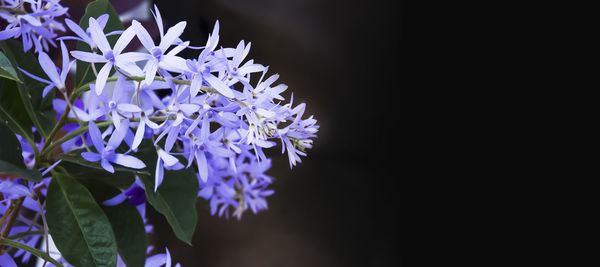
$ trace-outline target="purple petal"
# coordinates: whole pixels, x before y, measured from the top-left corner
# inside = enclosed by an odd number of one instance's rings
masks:
[[[137,158],[130,155],[118,154],[114,154],[114,156],[111,161],[114,163],[127,167],[137,169],[142,169],[146,167],[146,166],[142,161]]]
[[[158,151],[157,151],[160,158],[164,161],[166,166],[172,166],[179,162],[177,158],[169,154],[162,149],[158,149]]]
[[[123,121],[119,123],[119,128],[114,131],[107,143],[107,150],[110,146],[110,149],[114,150],[115,149],[120,145],[124,138],[127,132],[127,130],[129,126],[129,121],[127,120],[123,120]]]
[[[102,56],[94,53],[78,51],[70,51],[71,55],[75,58],[81,61],[93,63],[100,63],[107,62],[107,59],[106,59]]]
[[[142,141],[145,130],[145,124],[144,120],[140,120],[140,121],[137,128],[131,149],[133,150],[137,149],[137,148],[141,142]]]
[[[154,12],[151,11],[156,21],[158,29],[159,29],[160,36],[164,36],[164,28],[162,18],[160,13],[156,5],[154,5]]]
[[[106,170],[111,173],[114,173],[114,168],[109,162],[107,159],[102,159],[101,162],[101,166]]]
[[[45,97],[50,91],[50,90],[54,88],[56,86],[53,84],[51,84],[47,86],[43,89],[42,96]]]
[[[178,23],[174,26],[168,29],[167,33],[163,37],[159,45],[159,47],[162,51],[166,51],[173,43],[183,32],[186,26],[186,23],[187,22],[183,21]]]
[[[43,52],[41,52],[38,57],[41,66],[52,82],[56,85],[60,85],[61,83],[59,75],[57,71],[56,67],[53,62],[47,54]]]
[[[65,22],[70,29],[85,42],[89,44],[90,46],[94,43],[93,42],[90,37],[78,24],[71,20],[67,18],[66,20],[65,18]]]
[[[164,171],[162,162],[161,158],[158,158],[157,161],[155,173],[155,184],[154,191],[156,192],[158,187],[159,187],[163,180],[164,175]]]
[[[98,23],[94,18],[90,17],[89,20],[89,27],[88,29],[90,33],[92,38],[99,49],[104,53],[105,53],[111,50],[108,42],[102,29]]]
[[[234,98],[234,95],[231,89],[223,82],[216,77],[210,74],[204,77],[210,85],[216,89],[219,93],[229,98]]]
[[[136,34],[138,38],[142,44],[148,51],[152,51],[152,50],[155,46],[154,42],[147,31],[146,30],[138,21],[134,20],[132,22],[132,27],[136,28],[135,29]]]
[[[118,104],[117,108],[122,111],[127,112],[135,113],[140,112],[142,112],[142,109],[136,105],[124,103],[120,104]]]
[[[200,151],[196,152],[196,159],[198,167],[199,175],[203,182],[206,182],[208,178],[208,169],[206,157],[204,152]]]
[[[3,267],[18,267],[18,265],[16,263],[8,253],[4,253],[6,254],[0,255],[0,262]]]
[[[106,206],[115,206],[120,204],[127,199],[127,197],[123,191],[122,193],[121,193],[110,199],[103,202],[102,204]]]
[[[104,144],[103,139],[101,133],[99,129],[93,121],[89,121],[89,131],[90,137],[92,141],[98,152],[98,153],[102,153],[104,149]]]
[[[101,29],[104,29],[108,21],[109,17],[109,15],[108,14],[104,14],[95,19],[98,23]]]
[[[99,161],[101,158],[101,156],[99,154],[91,152],[83,152],[82,151],[81,156],[88,161],[93,162]]]
[[[19,70],[31,78],[38,81],[48,84],[53,84],[52,82],[41,78],[34,75],[24,70],[19,67],[17,67]]]
[[[112,68],[113,64],[109,62],[107,62],[98,73],[98,75],[96,81],[96,86],[95,91],[97,95],[100,95],[105,87],[106,81],[109,75]]]
[[[64,70],[67,69],[68,71],[69,65],[69,54],[67,49],[63,41],[61,41],[60,44],[61,47],[62,63],[61,67],[63,70],[62,72],[66,72]],[[64,78],[62,78],[62,74],[60,78],[61,83],[64,83]],[[66,78],[66,75],[65,76]]]
[[[116,55],[120,54],[122,51],[130,42],[135,35],[135,33],[134,28],[130,26],[130,27],[125,30],[121,35],[115,44],[115,45],[113,49],[113,53]]]
[[[20,32],[20,27],[16,27],[16,28],[9,29],[1,31],[0,32],[0,40],[5,40],[13,37]]]
[[[119,65],[120,64],[131,63],[139,61],[151,59],[152,57],[150,54],[137,52],[128,52],[119,55],[115,58]]]
[[[150,85],[154,79],[156,72],[158,68],[158,62],[156,59],[152,59],[148,61],[145,71],[146,71],[146,73],[144,82],[146,85]]]

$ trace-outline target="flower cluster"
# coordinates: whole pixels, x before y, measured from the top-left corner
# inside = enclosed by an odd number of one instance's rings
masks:
[[[96,148],[96,152],[85,152],[80,155],[88,161],[99,161],[107,171],[114,172],[113,164],[139,169],[147,165],[129,154],[138,150],[143,139],[152,139],[158,154],[155,173],[155,191],[162,184],[165,170],[177,170],[195,165],[201,186],[200,196],[210,200],[213,214],[229,216],[228,207],[233,207],[236,218],[249,208],[254,212],[267,208],[265,198],[274,192],[266,188],[273,180],[263,173],[270,168],[270,161],[265,155],[264,150],[275,146],[278,139],[281,144],[283,152],[287,151],[290,166],[295,165],[312,145],[318,126],[312,116],[302,120],[306,104],[281,103],[284,99],[281,95],[288,87],[283,84],[276,84],[279,74],[267,76],[268,67],[246,59],[252,44],[241,41],[236,48],[218,48],[219,26],[217,22],[198,58],[185,59],[177,55],[190,44],[180,38],[186,26],[186,22],[180,22],[165,31],[159,11],[155,8],[154,13],[161,40],[156,44],[145,28],[137,21],[122,32],[113,46],[109,44],[101,22],[94,18],[89,18],[89,28],[77,37],[89,44],[93,52],[71,51],[71,55],[80,61],[103,65],[97,73],[95,83],[90,85],[90,92],[86,93],[84,107],[73,108],[70,115],[88,123],[90,142]],[[123,52],[135,36],[143,46],[144,52]],[[56,66],[41,64],[49,77],[57,77]],[[107,121],[113,122],[102,134],[96,124]],[[114,152],[124,141],[130,150],[123,153]],[[55,105],[59,111],[66,105],[64,100],[56,100]],[[68,64],[68,56],[63,49],[63,66]],[[63,79],[53,83],[58,87],[65,83]],[[62,146],[66,150],[79,148]],[[104,139],[110,136],[106,144]],[[111,72],[116,74],[109,78]]]
[[[2,266],[17,266],[13,258],[20,257],[25,264],[30,258],[29,250],[39,252],[36,256],[68,266],[60,252],[49,249],[50,238],[43,199],[56,187],[48,188],[52,175],[61,182],[59,175],[68,173],[58,157],[51,157],[54,149],[60,147],[65,154],[76,154],[80,164],[113,173],[121,169],[140,176],[129,187],[101,204],[107,206],[119,205],[124,202],[137,208],[149,234],[153,227],[147,223],[145,214],[146,196],[152,201],[153,192],[158,192],[172,171],[189,169],[187,177],[200,186],[190,192],[193,205],[197,196],[208,200],[212,215],[240,218],[246,210],[256,213],[269,208],[266,199],[275,192],[269,187],[275,179],[265,174],[272,167],[267,151],[280,145],[282,154],[286,153],[291,168],[301,161],[312,144],[319,127],[312,115],[303,119],[306,107],[305,103],[293,104],[293,93],[288,103],[282,95],[288,87],[278,82],[279,74],[267,75],[269,68],[248,58],[251,44],[242,41],[234,48],[220,46],[218,20],[204,47],[195,47],[181,39],[187,22],[180,22],[166,30],[156,5],[153,12],[160,39],[156,43],[145,27],[135,19],[125,30],[107,32],[108,14],[88,18],[89,28],[83,29],[69,18],[64,21],[73,34],[59,38],[62,60],[59,68],[46,52],[49,44],[56,47],[54,30],[66,30],[55,18],[66,14],[67,8],[62,7],[57,0],[0,0],[0,16],[9,23],[0,33],[0,39],[21,38],[26,51],[34,46],[38,61],[46,77],[35,76],[28,69],[15,66],[23,74],[44,84],[40,93],[45,98],[54,87],[65,97],[52,100],[58,123],[44,141],[33,127],[31,136],[17,136],[26,168],[42,172],[42,180],[0,177],[0,242],[10,242],[18,250],[9,256],[0,243],[0,262]],[[89,68],[96,78],[72,90],[67,90],[67,78],[70,70],[78,60],[77,68]],[[146,258],[146,266],[172,266],[168,248],[165,253]],[[69,51],[65,43],[73,40],[89,45],[88,51]],[[185,58],[179,55],[185,49],[201,50],[196,58]],[[130,44],[136,37],[142,45],[141,51],[130,51]],[[156,162],[143,161],[148,152],[155,153]],[[42,251],[20,249],[37,247],[41,238],[45,247]],[[117,254],[117,266],[124,266],[121,254]],[[143,176],[132,169],[155,174]],[[106,37],[115,35],[116,42],[112,43]],[[60,128],[63,132],[60,140],[56,135]],[[154,178],[154,188],[149,184]]]
[[[0,0],[0,18],[4,19],[7,23],[6,29],[0,31],[0,40],[13,39],[21,38],[24,51],[29,51],[34,45],[36,54],[43,51],[48,51],[50,45],[56,47],[54,40],[57,36],[56,31],[65,31],[64,25],[55,19],[67,14],[68,8],[62,6],[59,2],[61,0]]]

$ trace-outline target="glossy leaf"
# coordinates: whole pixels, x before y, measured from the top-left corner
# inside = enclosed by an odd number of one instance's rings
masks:
[[[86,11],[79,24],[82,29],[87,29],[89,25],[89,18],[91,17],[96,18],[103,14],[108,14],[109,18],[104,30],[105,34],[110,32],[124,29],[117,13],[111,3],[107,0],[97,0],[92,2],[86,7]],[[96,79],[91,66],[91,64],[77,60],[76,86],[79,87]],[[91,51],[90,47],[84,42],[77,42],[77,50],[89,52]],[[112,48],[116,42],[119,36],[119,35],[107,36],[107,39]],[[95,65],[97,72],[101,69],[103,65],[102,63],[96,63]]]
[[[4,78],[0,78],[0,117],[9,128],[15,133],[24,137],[28,137],[33,140],[31,129],[33,125],[27,113],[23,104],[20,100],[18,89],[15,82]]]
[[[20,82],[20,81],[14,67],[12,65],[9,59],[5,56],[3,52],[0,51],[0,77],[3,77],[12,80]]]
[[[41,181],[42,177],[41,173],[36,170],[28,170],[24,164],[22,154],[22,150],[19,142],[14,133],[2,122],[0,122],[0,174],[5,174],[16,177],[20,177],[32,181],[37,182]]]
[[[147,239],[143,220],[136,207],[124,202],[116,206],[107,206],[100,204],[100,206],[107,216],[111,224],[115,235],[119,254],[128,267],[144,266],[146,257]],[[98,203],[102,203],[120,193],[120,191],[106,184],[96,181],[89,180],[83,183],[90,191]]]
[[[43,89],[46,85],[29,77],[18,71],[16,73],[18,77],[23,83],[16,83],[19,96],[25,110],[34,126],[43,137],[47,137],[56,123],[56,116],[52,106],[52,102],[54,95],[54,88],[44,99],[42,96]],[[0,42],[0,47],[13,66],[17,66],[39,77],[46,77],[36,57],[31,52],[23,53],[22,44],[15,40],[5,40]]]
[[[169,171],[165,170],[163,181],[159,187],[157,192],[154,192],[154,182],[155,178],[154,173],[156,166],[157,156],[155,148],[150,141],[145,140],[140,147],[137,157],[144,161],[147,166],[147,170],[151,172],[151,175],[139,175],[140,179],[144,185],[148,202],[159,212],[164,215],[177,237],[181,240],[191,245],[191,241],[197,221],[197,212],[196,208],[197,194],[199,190],[199,186],[197,177],[192,169],[184,169],[177,171]]]
[[[98,181],[109,185],[116,188],[125,189],[129,187],[133,183],[135,179],[133,172],[125,171],[115,171],[115,173],[111,173],[106,171],[107,170],[97,168],[97,166],[92,167],[63,159],[63,160],[60,164],[69,174],[77,179],[84,184],[89,181]]]
[[[50,183],[47,194],[47,210],[46,215],[49,229],[57,248],[68,262],[75,266],[116,266],[117,260],[117,247],[115,237],[109,220],[86,187],[77,182],[73,177],[59,173],[53,173],[53,178]]]

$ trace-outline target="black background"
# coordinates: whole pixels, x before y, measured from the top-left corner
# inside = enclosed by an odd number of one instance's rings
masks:
[[[171,26],[184,19],[188,24],[182,38],[200,46],[204,43],[216,20],[221,21],[220,44],[226,47],[235,47],[240,40],[251,41],[252,47],[249,57],[260,63],[270,66],[270,73],[281,73],[279,81],[289,85],[286,98],[293,92],[296,103],[307,102],[307,114],[314,114],[321,127],[313,149],[300,165],[290,170],[285,155],[273,154],[274,164],[268,174],[277,178],[273,186],[277,193],[268,199],[270,210],[257,214],[245,213],[241,221],[210,216],[209,210],[200,205],[198,226],[191,247],[177,240],[162,217],[151,211],[149,218],[156,224],[154,240],[158,248],[168,246],[175,260],[186,266],[400,266],[403,260],[401,249],[404,216],[400,183],[405,165],[400,159],[403,132],[407,131],[399,94],[404,90],[401,53],[403,30],[403,4],[399,1],[338,1],[304,0],[293,1],[261,0],[256,1],[234,0],[204,1],[160,0],[154,2],[159,6],[166,24]]]

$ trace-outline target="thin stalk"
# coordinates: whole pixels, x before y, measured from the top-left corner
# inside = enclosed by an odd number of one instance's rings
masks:
[[[59,267],[64,267],[63,265],[58,262],[53,258],[46,252],[43,252],[39,250],[9,239],[3,239],[5,238],[1,239],[0,240],[0,244],[8,245],[9,246],[24,250],[42,259],[50,262],[56,266]]]
[[[36,231],[20,232],[8,237],[8,239],[14,240],[33,235],[37,235],[44,234],[44,231],[38,230]]]
[[[41,153],[42,156],[51,151],[56,147],[61,144],[88,130],[89,126],[83,125],[83,126],[65,136],[52,144],[44,150]],[[98,127],[108,126],[109,125],[113,123],[111,122],[105,121],[97,124]]]
[[[57,134],[59,130],[65,123],[68,117],[68,113],[70,112],[71,105],[67,105],[62,115],[56,125],[51,131],[49,136],[41,150],[44,151],[50,144],[55,135]]]

